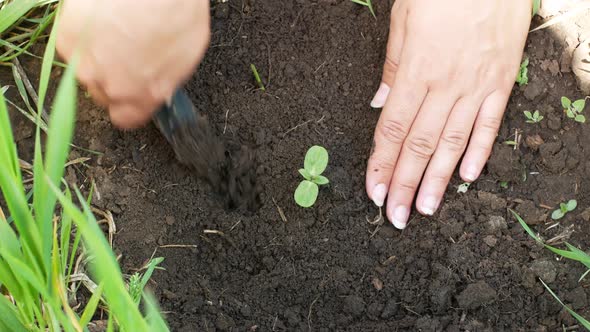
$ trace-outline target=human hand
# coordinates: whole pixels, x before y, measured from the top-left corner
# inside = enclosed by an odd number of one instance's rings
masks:
[[[387,216],[396,228],[402,229],[406,226],[414,197],[420,185],[416,203],[417,210],[424,215],[432,215],[437,209],[457,163],[465,151],[459,173],[464,181],[473,182],[480,174],[490,154],[520,63],[530,23],[532,6],[531,1],[498,0],[492,1],[451,0],[438,1],[418,0],[397,0],[393,5],[386,59],[381,84],[371,104],[375,108],[384,107],[375,131],[373,150],[368,162],[366,188],[368,195],[378,206],[382,206],[387,196]]]
[[[68,62],[77,50],[81,53],[77,71],[78,79],[84,84],[95,101],[109,109],[110,118],[114,125],[124,129],[136,128],[147,123],[157,108],[169,98],[177,87],[190,77],[206,51],[210,36],[209,0],[143,0],[140,4],[134,1],[106,0],[67,0],[63,3],[59,21],[57,43],[58,53]]]

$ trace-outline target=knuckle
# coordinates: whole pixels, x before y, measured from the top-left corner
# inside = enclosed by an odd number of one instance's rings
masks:
[[[391,119],[384,121],[381,127],[381,134],[385,140],[389,143],[394,144],[402,144],[405,139],[407,135],[407,131],[406,127],[402,122],[397,119]]]
[[[392,56],[392,52],[388,52],[388,54],[385,59],[385,63],[384,68],[392,72],[396,72],[398,70],[399,64],[397,60]]]
[[[444,143],[447,148],[453,152],[461,152],[465,148],[467,140],[467,135],[465,132],[457,130],[449,130],[443,134],[441,138],[441,142]]]
[[[395,189],[403,191],[413,192],[417,189],[417,185],[406,181],[400,181],[395,184]]]
[[[499,129],[501,124],[501,120],[500,118],[492,117],[485,117],[483,118],[482,118],[480,123],[479,130],[485,132],[483,133],[488,134],[491,136],[493,135],[495,137]]]
[[[430,158],[434,152],[436,147],[431,136],[425,135],[410,137],[407,141],[405,145],[406,149],[416,157],[419,159],[430,159]]]
[[[372,165],[368,167],[371,169],[384,170],[393,170],[395,166],[395,161],[391,158],[385,158],[377,153],[373,154],[371,157],[370,163]]]

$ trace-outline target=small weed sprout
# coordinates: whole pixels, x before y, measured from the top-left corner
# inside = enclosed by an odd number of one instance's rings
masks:
[[[263,92],[267,90],[266,89],[263,83],[257,70],[257,69],[254,64],[251,64],[250,67],[254,77],[257,85],[258,85],[259,89],[263,91]]]
[[[586,120],[584,115],[581,114],[585,107],[585,99],[579,99],[573,102],[568,98],[564,96],[561,99],[561,103],[564,110],[568,118],[571,118],[580,123],[585,123]]]
[[[311,207],[315,202],[317,198],[319,190],[319,185],[324,185],[329,183],[329,181],[326,177],[321,175],[327,167],[329,157],[326,149],[320,146],[313,146],[307,151],[304,162],[304,168],[299,170],[299,172],[304,178],[297,188],[294,194],[294,199],[299,206],[306,208]]]
[[[516,80],[516,84],[517,82],[519,86],[522,86],[528,84],[528,67],[529,61],[528,57],[523,60],[523,61],[520,66],[520,67]]]
[[[466,193],[469,187],[470,187],[470,183],[465,182],[458,186],[457,193]]]
[[[562,218],[569,212],[573,211],[577,206],[577,201],[575,200],[570,200],[566,203],[560,203],[559,209],[554,210],[551,215],[552,220],[558,220]]]
[[[372,4],[372,0],[350,0],[354,3],[367,7],[374,18],[376,19],[376,17]]]
[[[543,121],[544,116],[540,115],[539,111],[537,110],[536,110],[532,113],[529,111],[524,111],[524,114],[526,118],[527,118],[526,123],[533,123],[531,124],[539,123],[542,119]]]
[[[528,234],[532,238],[537,242],[552,252],[565,258],[580,262],[588,268],[590,263],[590,255],[567,242],[565,243],[567,250],[556,248],[545,243],[526,223],[515,211],[509,209],[512,214],[518,221]],[[547,285],[543,280],[538,278],[551,295],[575,318],[588,330],[590,330],[590,322],[563,303],[553,291]],[[578,283],[588,274],[590,270],[586,270],[586,272],[579,278]]]
[[[509,184],[508,181],[501,181],[499,184],[500,188],[504,189],[508,189]]]

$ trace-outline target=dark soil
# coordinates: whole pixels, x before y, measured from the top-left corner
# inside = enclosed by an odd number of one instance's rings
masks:
[[[105,114],[82,96],[76,144],[105,154],[98,157],[76,149],[71,157],[91,155],[90,167],[69,167],[67,181],[79,187],[94,179],[99,193],[93,202],[97,207],[113,211],[118,231],[114,242],[126,272],[140,267],[158,247],[156,256],[163,256],[165,271],[156,272],[151,288],[157,291],[173,331],[305,331],[559,331],[577,324],[547,292],[537,278],[541,277],[564,301],[590,318],[588,280],[577,281],[585,269],[581,264],[558,259],[531,240],[507,210],[513,207],[546,239],[566,240],[584,249],[590,248],[590,160],[590,125],[572,122],[560,109],[560,96],[582,97],[569,70],[567,40],[546,30],[530,34],[526,52],[530,59],[528,86],[515,87],[493,154],[483,176],[462,195],[455,191],[461,180],[455,175],[439,212],[432,219],[413,214],[409,227],[401,233],[389,225],[376,228],[366,222],[378,213],[364,192],[365,166],[379,112],[368,106],[380,80],[391,2],[375,1],[377,20],[366,9],[345,0],[234,0],[214,6],[212,45],[200,69],[186,87],[197,107],[208,115],[219,135],[256,149],[257,177],[262,189],[260,209],[252,215],[224,210],[224,201],[212,193],[212,188],[177,161],[168,143],[152,125],[133,133],[113,130]],[[332,183],[321,190],[315,207],[308,209],[297,208],[293,198],[305,152],[313,144],[325,145],[331,156],[326,175]],[[549,208],[571,198],[578,199],[578,208],[553,227]],[[540,125],[526,124],[523,110],[539,110],[545,118]],[[268,91],[258,91],[248,66],[255,63]],[[523,138],[516,148],[502,143],[513,139],[516,129]],[[21,151],[32,145],[30,137],[18,136]]]

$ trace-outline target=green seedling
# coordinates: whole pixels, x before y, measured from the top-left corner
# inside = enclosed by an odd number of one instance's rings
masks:
[[[470,183],[465,182],[458,186],[457,193],[466,193],[469,187],[470,187]]]
[[[577,206],[577,201],[575,200],[570,200],[566,203],[560,203],[559,209],[554,210],[551,215],[552,220],[558,220],[562,218],[569,212],[573,211]]]
[[[567,117],[575,120],[576,122],[583,123],[586,121],[585,116],[581,114],[585,107],[585,99],[579,99],[573,102],[567,97],[563,96],[561,99],[561,103],[563,108],[566,113]]]
[[[372,0],[350,0],[354,3],[367,7],[374,18],[376,19],[376,17],[372,4]]]
[[[544,116],[540,115],[539,111],[537,110],[536,110],[532,113],[529,111],[524,111],[524,114],[526,118],[527,118],[526,123],[533,123],[531,124],[539,123],[542,119],[543,121]]]
[[[319,185],[324,185],[329,183],[329,181],[326,177],[321,175],[327,167],[329,157],[326,149],[320,146],[312,146],[307,152],[305,157],[303,169],[299,169],[299,173],[303,176],[305,180],[301,181],[294,194],[294,198],[297,204],[305,208],[311,207],[315,202],[317,198],[319,190]]]
[[[520,86],[522,86],[528,84],[528,67],[529,61],[528,57],[523,60],[523,61],[520,66],[520,67],[519,71],[517,75],[516,82]]]
[[[509,185],[510,184],[506,181],[501,181],[499,184],[499,186],[503,189],[507,189]]]
[[[510,209],[510,211],[529,235],[529,236],[549,250],[556,254],[568,259],[580,262],[587,268],[587,271],[579,278],[578,283],[587,275],[590,270],[590,255],[567,242],[565,244],[568,250],[559,249],[546,244],[543,241],[539,236],[535,234],[522,218],[514,211]],[[564,304],[550,288],[540,279],[541,282],[552,296],[575,318],[588,330],[590,330],[590,322],[580,315]]]
[[[254,64],[251,64],[250,67],[253,74],[256,82],[260,90],[265,91],[266,91],[266,89],[255,66]]]

